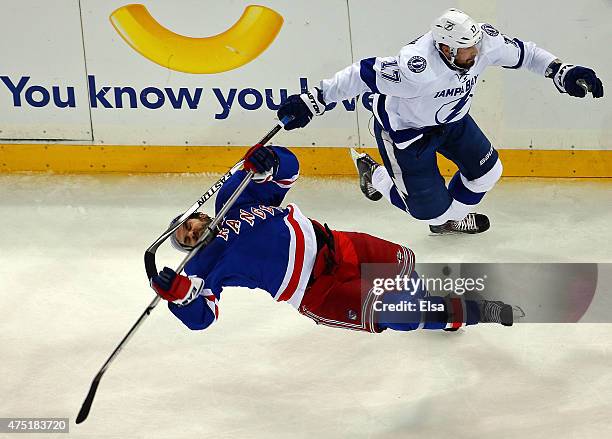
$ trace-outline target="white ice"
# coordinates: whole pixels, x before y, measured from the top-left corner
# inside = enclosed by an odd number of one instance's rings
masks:
[[[366,437],[370,438],[483,437],[507,438],[612,437],[612,324],[519,324],[511,328],[483,325],[455,333],[427,332],[369,334],[319,327],[287,305],[275,303],[264,293],[238,289],[225,291],[220,303],[221,319],[205,332],[191,332],[169,313],[164,304],[159,305],[103,377],[88,420],[78,426],[73,423],[93,376],[152,298],[142,260],[144,251],[165,228],[170,219],[193,202],[215,179],[211,176],[99,176],[7,175],[0,176],[0,417],[70,417],[70,437],[94,438]],[[411,246],[420,261],[438,262],[493,261],[534,262],[612,262],[612,202],[610,182],[535,180],[504,180],[486,197],[481,209],[491,217],[493,229],[480,236],[429,237],[426,227],[386,204],[365,201],[353,180],[302,179],[287,197],[307,214],[338,229],[362,231]],[[182,256],[163,246],[158,253],[158,265],[177,265]]]

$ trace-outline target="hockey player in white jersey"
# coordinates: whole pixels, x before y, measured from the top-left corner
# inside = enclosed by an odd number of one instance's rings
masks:
[[[481,73],[489,66],[500,66],[510,69],[525,68],[534,73],[550,78],[559,92],[583,98],[590,92],[595,99],[603,96],[603,84],[592,69],[564,63],[552,54],[530,42],[508,37],[489,24],[475,22],[471,17],[456,9],[449,9],[433,22],[431,30],[402,48],[397,56],[364,59],[336,73],[332,78],[321,81],[320,86],[289,97],[278,110],[278,118],[292,115],[295,119],[284,127],[289,130],[306,126],[312,118],[323,114],[327,104],[348,99],[367,92],[373,93],[374,131],[384,167],[375,162],[369,155],[352,152],[360,177],[360,186],[366,197],[374,201],[384,197],[397,207],[428,223],[431,231],[436,234],[457,233],[479,233],[489,229],[489,220],[485,215],[474,213],[474,208],[493,187],[502,174],[502,164],[495,149],[468,113]],[[452,161],[460,168],[447,186],[437,167],[436,151]]]

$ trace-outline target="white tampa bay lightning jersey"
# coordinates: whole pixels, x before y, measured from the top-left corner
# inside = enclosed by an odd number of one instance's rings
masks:
[[[325,102],[339,102],[367,92],[373,93],[372,107],[376,118],[401,150],[420,138],[429,127],[458,121],[467,114],[480,76],[487,66],[501,66],[512,69],[525,68],[543,76],[547,68],[556,57],[533,43],[507,37],[489,24],[481,23],[483,36],[474,65],[465,74],[453,69],[436,48],[430,31],[402,48],[397,56],[366,58],[338,72],[330,79],[321,81],[321,88]]]

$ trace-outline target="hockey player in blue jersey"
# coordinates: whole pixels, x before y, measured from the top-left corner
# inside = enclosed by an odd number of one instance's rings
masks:
[[[384,270],[375,272],[377,276],[419,279],[413,269],[415,257],[409,248],[362,233],[334,231],[305,216],[295,204],[281,205],[285,195],[298,178],[299,171],[297,158],[285,147],[256,145],[246,154],[244,168],[258,172],[227,213],[213,240],[199,251],[185,266],[186,277],[166,267],[151,279],[151,285],[158,294],[167,301],[170,311],[192,330],[204,329],[218,319],[222,288],[234,286],[263,289],[276,301],[289,303],[301,313],[324,325],[361,331],[380,332],[385,329],[408,330],[420,328],[452,330],[480,322],[491,322],[512,325],[514,318],[513,308],[499,301],[465,300],[460,297],[447,298],[428,296],[423,284],[382,294],[371,287],[372,275],[362,272],[362,263],[384,263]],[[179,250],[190,251],[212,220],[205,213],[195,213],[171,235],[172,244]],[[215,202],[215,211],[219,211],[246,176],[246,171],[238,171],[220,189]],[[418,305],[419,309],[407,310],[400,308],[410,302]]]
[[[590,92],[595,99],[603,96],[603,84],[592,69],[562,62],[554,55],[530,42],[508,37],[489,24],[476,22],[458,9],[449,9],[433,22],[431,30],[402,48],[397,56],[364,59],[336,73],[332,78],[321,81],[320,86],[287,99],[278,110],[278,117],[293,116],[294,120],[284,127],[289,130],[306,126],[312,118],[323,114],[328,104],[369,92],[373,93],[374,131],[384,167],[380,166],[369,155],[352,152],[360,177],[361,190],[369,200],[376,201],[383,197],[415,218],[427,222],[432,233],[481,233],[490,227],[486,215],[473,213],[473,209],[493,187],[502,174],[502,165],[496,150],[468,113],[481,73],[489,66],[500,66],[510,69],[523,68],[551,79],[559,92],[582,98]],[[454,162],[459,168],[447,187],[437,167],[436,151]]]

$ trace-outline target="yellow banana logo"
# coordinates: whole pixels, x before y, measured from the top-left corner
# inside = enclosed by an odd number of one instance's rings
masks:
[[[143,56],[159,65],[174,70],[188,73],[209,74],[224,72],[238,68],[257,58],[274,40],[278,34],[284,21],[282,16],[272,9],[257,5],[249,5],[235,24],[227,30],[215,36],[196,38],[177,34],[164,27],[152,17],[144,5],[138,4],[130,4],[118,8],[109,17],[112,24],[121,37],[135,50]]]

